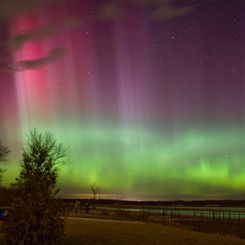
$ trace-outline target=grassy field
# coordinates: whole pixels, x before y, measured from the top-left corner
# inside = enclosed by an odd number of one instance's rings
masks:
[[[76,217],[91,218],[108,219],[119,220],[142,221],[148,223],[152,223],[161,224],[167,226],[171,225],[180,228],[180,227],[194,231],[201,232],[218,234],[225,234],[245,239],[245,219],[241,220],[229,219],[212,218],[196,216],[187,216],[183,215],[179,216],[172,216],[174,217],[144,212],[137,212],[127,211],[119,209],[118,210],[102,209],[92,209],[87,213],[70,213],[70,216]]]
[[[65,227],[65,234],[66,234],[63,245],[89,244],[87,245],[105,244],[107,245],[114,244],[118,245],[123,244],[131,244],[135,245],[140,244],[150,244],[182,245],[230,245],[245,245],[245,241],[237,238],[212,234],[208,234],[189,231],[181,228],[177,228],[155,224],[139,222],[116,221],[98,220],[90,220],[73,218],[66,220]],[[0,232],[0,244],[4,244],[2,240],[3,236]]]
[[[179,228],[164,226],[156,224],[128,222],[106,221],[102,220],[98,221],[94,220],[88,220],[70,219],[66,221],[66,236],[64,244],[109,244],[156,244],[179,245],[208,245],[214,244],[215,245],[240,245],[245,244],[245,240],[243,240],[227,236],[223,236],[212,234],[207,234],[190,231]]]

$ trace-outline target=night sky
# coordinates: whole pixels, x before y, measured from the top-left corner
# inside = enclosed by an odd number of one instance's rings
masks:
[[[110,0],[47,0],[43,1],[33,0],[8,0],[1,2],[0,19],[0,141],[11,149],[4,177],[4,184],[10,184],[18,174],[22,148],[29,130],[35,128],[41,131],[51,131],[56,139],[67,147],[67,164],[62,166],[59,177],[59,185],[63,196],[81,196],[90,192],[89,184],[95,184],[101,188],[101,193],[108,197],[112,195],[117,198],[140,199],[168,199],[245,198],[245,0]]]

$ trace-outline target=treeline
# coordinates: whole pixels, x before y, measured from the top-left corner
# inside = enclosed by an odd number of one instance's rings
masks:
[[[198,200],[186,201],[182,200],[170,201],[129,201],[125,200],[105,199],[63,199],[65,203],[76,202],[87,203],[101,205],[122,205],[129,206],[127,205],[138,206],[172,206],[177,207],[175,206],[194,207],[212,206],[217,207],[245,207],[245,200]]]

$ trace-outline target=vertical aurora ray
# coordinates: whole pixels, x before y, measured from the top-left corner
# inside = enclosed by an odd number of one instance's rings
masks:
[[[47,91],[47,82],[45,82],[45,72],[40,69],[38,70],[27,70],[15,73],[15,79],[18,102],[20,115],[20,120],[21,130],[25,130],[26,127],[32,127],[36,122],[41,120],[45,121],[47,115],[49,115],[48,106]],[[14,58],[16,62],[23,60],[30,60],[39,58],[42,54],[42,46],[38,43],[27,43],[21,51],[17,51]],[[15,25],[12,29],[13,35],[20,33],[27,30],[34,29],[38,27],[38,16],[22,16],[16,20]]]
[[[221,1],[217,1],[198,11],[162,22],[151,19],[153,7],[141,6],[124,1],[121,2],[117,15],[112,18],[101,17],[102,1],[78,1],[62,0],[59,5],[54,3],[32,13],[20,16],[8,24],[12,38],[26,31],[47,29],[52,31],[46,36],[40,30],[41,40],[33,39],[14,52],[10,60],[14,65],[20,61],[32,61],[45,57],[45,64],[0,76],[0,111],[5,116],[1,120],[1,139],[5,140],[12,149],[9,169],[5,176],[5,183],[11,182],[18,172],[17,164],[21,148],[28,130],[34,127],[41,130],[50,130],[68,149],[68,164],[62,167],[59,183],[63,195],[89,192],[89,184],[95,183],[100,186],[105,194],[117,194],[122,193],[130,197],[142,195],[146,198],[153,196],[157,198],[192,196],[197,198],[220,197],[242,197],[245,191],[245,126],[244,71],[245,35],[242,30],[245,25],[245,17],[240,15],[240,5],[229,9]],[[65,50],[65,55],[54,61],[49,61],[47,56],[53,48],[61,48]],[[239,25],[234,21],[233,16],[239,16]],[[227,28],[220,24],[227,21]],[[5,81],[10,81],[9,85],[3,86]]]

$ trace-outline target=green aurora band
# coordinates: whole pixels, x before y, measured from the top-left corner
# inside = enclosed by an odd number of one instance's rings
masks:
[[[63,195],[69,194],[90,193],[89,186],[93,182],[101,188],[103,193],[117,195],[121,193],[127,196],[132,197],[139,195],[144,196],[150,195],[160,197],[186,195],[209,197],[213,195],[220,197],[227,197],[232,194],[242,194],[245,190],[245,152],[244,129],[227,128],[199,129],[194,127],[171,134],[148,129],[130,126],[126,128],[101,123],[99,127],[92,123],[85,125],[75,125],[66,129],[62,127],[55,128],[54,136],[67,147],[67,163],[61,167],[59,182]],[[12,177],[18,173],[16,167],[9,170],[6,182],[10,182]],[[43,127],[43,131],[48,130]]]

